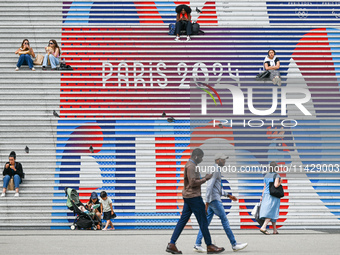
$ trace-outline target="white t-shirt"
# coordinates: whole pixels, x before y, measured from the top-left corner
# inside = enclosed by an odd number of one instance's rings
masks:
[[[108,196],[106,200],[100,199],[100,202],[103,206],[103,212],[107,212],[111,211],[111,209],[110,205],[112,202],[112,201]]]

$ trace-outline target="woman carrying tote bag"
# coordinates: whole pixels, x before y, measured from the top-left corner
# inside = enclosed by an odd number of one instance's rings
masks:
[[[273,234],[278,234],[276,226],[276,222],[279,217],[280,198],[270,195],[270,183],[274,182],[274,187],[278,188],[282,182],[280,175],[275,172],[278,167],[277,163],[273,161],[270,164],[269,168],[269,172],[265,175],[264,180],[264,186],[261,198],[260,218],[265,220],[260,230],[264,235],[270,235],[266,228],[269,222],[272,222],[273,230]]]

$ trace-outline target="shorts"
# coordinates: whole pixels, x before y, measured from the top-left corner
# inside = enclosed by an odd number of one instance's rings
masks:
[[[106,220],[111,220],[113,215],[111,215],[111,211],[107,211],[109,212],[104,212],[104,216],[103,219]]]

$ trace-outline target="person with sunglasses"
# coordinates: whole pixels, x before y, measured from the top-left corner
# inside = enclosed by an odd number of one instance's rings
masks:
[[[59,63],[59,57],[61,53],[60,49],[56,41],[57,40],[50,40],[48,46],[45,47],[46,54],[44,58],[43,63],[42,69],[45,70],[46,70],[46,66],[48,65],[48,61],[50,62],[51,68],[52,70],[56,70],[57,66]]]
[[[31,70],[34,71],[35,71],[33,64],[32,56],[34,59],[35,55],[35,54],[32,47],[30,47],[29,41],[28,39],[24,39],[22,43],[20,48],[16,51],[15,50],[15,54],[19,54],[20,56],[15,70],[19,72],[19,68],[23,65],[28,65]]]

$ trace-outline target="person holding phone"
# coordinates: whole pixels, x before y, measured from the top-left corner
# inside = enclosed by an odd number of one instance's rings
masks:
[[[20,56],[16,66],[16,71],[19,71],[19,68],[23,65],[28,65],[29,67],[32,71],[36,71],[35,70],[33,63],[32,56],[34,59],[35,55],[35,54],[32,47],[30,47],[30,44],[28,39],[24,39],[22,43],[20,48],[16,51],[15,50],[15,54],[19,54]]]
[[[48,46],[45,47],[46,54],[44,57],[42,69],[45,71],[48,64],[48,61],[50,61],[51,69],[56,70],[58,64],[59,66],[59,57],[61,54],[61,52],[56,40],[51,39],[49,42]]]
[[[1,197],[5,197],[6,193],[7,187],[11,178],[13,177],[14,181],[15,190],[15,194],[14,197],[19,197],[19,186],[22,181],[23,177],[23,169],[21,163],[17,162],[16,161],[16,152],[12,151],[9,156],[9,162],[6,163],[3,172],[3,177],[4,175],[3,182],[3,190],[1,196]]]
[[[223,153],[219,153],[215,155],[215,163],[214,170],[212,178],[207,182],[206,197],[206,204],[205,209],[207,216],[209,226],[214,215],[217,215],[220,219],[224,230],[231,244],[233,251],[238,251],[244,249],[249,244],[245,243],[237,243],[234,235],[230,227],[223,204],[222,203],[221,196],[227,197],[233,201],[237,201],[237,198],[230,193],[223,189],[222,184],[222,174],[221,170],[225,165],[226,161],[229,157]],[[197,236],[196,242],[194,246],[194,251],[199,252],[207,252],[201,245],[202,241],[202,231],[200,230]]]
[[[187,41],[189,41],[191,40],[190,36],[192,32],[191,14],[186,12],[187,11],[183,8],[179,14],[178,12],[176,19],[175,32],[176,34],[175,41],[179,41],[180,39],[180,32],[184,26],[186,29],[187,37]]]
[[[201,178],[200,173],[196,166],[203,161],[204,152],[199,148],[195,148],[192,152],[191,156],[189,160],[186,164],[184,170],[184,185],[182,193],[184,202],[183,211],[182,209],[181,217],[178,222],[176,226],[170,241],[167,246],[166,251],[173,254],[182,254],[182,252],[178,250],[175,244],[180,235],[191,216],[193,212],[197,220],[207,246],[207,254],[215,254],[223,252],[224,248],[220,248],[212,244],[210,233],[208,229],[208,223],[205,211],[205,205],[201,196],[201,185],[208,180],[212,178],[212,174],[208,174],[203,178]]]

